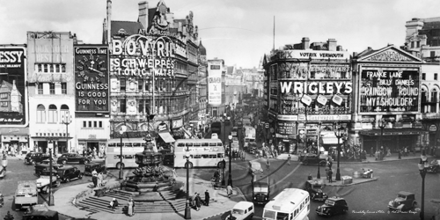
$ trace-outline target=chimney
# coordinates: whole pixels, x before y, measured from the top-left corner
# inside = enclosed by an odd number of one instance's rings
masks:
[[[328,51],[336,51],[336,45],[337,47],[336,43],[337,43],[335,39],[331,38],[329,38],[327,43],[328,45]]]
[[[112,6],[112,2],[111,0],[107,0],[107,17],[106,22],[107,26],[106,30],[107,28],[107,37],[106,41],[110,46],[111,38],[111,14]]]
[[[139,15],[138,20],[142,25],[145,30],[148,28],[148,3],[145,1],[143,1],[138,3],[139,7]]]
[[[309,49],[310,45],[310,41],[308,37],[303,37],[302,40],[302,46],[304,50]]]

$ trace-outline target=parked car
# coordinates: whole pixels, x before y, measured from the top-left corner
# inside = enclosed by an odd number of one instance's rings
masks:
[[[55,171],[56,170],[52,171],[52,183],[51,185],[50,183],[50,172],[49,170],[45,170],[40,173],[40,177],[36,180],[37,188],[37,192],[48,193],[49,191],[49,186],[53,187],[57,187],[60,185],[60,181],[58,178],[57,172]]]
[[[51,155],[37,152],[31,152],[27,154],[26,155],[24,161],[25,164],[29,165],[38,163],[44,160],[46,160],[50,158],[50,156]]]
[[[427,172],[430,173],[439,173],[440,171],[440,160],[432,160],[427,168]]]
[[[402,191],[400,191],[395,199],[390,201],[388,205],[389,210],[394,211],[407,211],[413,209],[416,205],[415,197],[414,193]]]
[[[311,199],[317,201],[325,201],[328,197],[328,195],[322,191],[323,185],[323,181],[315,180],[307,180],[305,184],[305,190],[309,192]]]
[[[73,153],[67,153],[63,154],[58,158],[57,163],[61,164],[72,163],[77,163],[75,162],[82,164],[86,164],[90,163],[92,159],[90,157],[79,155],[81,154]]]
[[[243,201],[241,201],[234,205],[234,206],[232,210],[231,209],[231,213],[227,218],[226,216],[226,220],[236,220],[253,219],[254,212],[255,212],[254,208],[254,204],[251,202]]]
[[[44,160],[39,163],[38,162],[35,166],[35,173],[38,177],[43,171],[49,171],[50,169],[50,160],[48,159],[46,160]],[[52,162],[52,167],[54,170],[58,170],[59,168],[63,167],[63,164],[57,164],[53,159]]]
[[[100,163],[90,163],[85,165],[84,175],[92,175],[93,170],[96,170],[97,173],[99,173],[101,172],[105,174],[107,173],[107,170],[104,164]]]
[[[80,170],[76,167],[72,166],[65,166],[61,168],[60,167],[57,171],[58,177],[59,178],[61,182],[69,182],[74,179],[82,179],[83,175]]]
[[[321,215],[330,216],[338,214],[347,213],[348,211],[348,205],[345,199],[344,198],[333,196],[335,197],[331,197],[325,200],[325,203],[322,205],[317,207],[316,211],[318,215]]]
[[[318,165],[318,162],[321,166],[325,166],[327,158],[326,159],[326,155],[322,154],[318,156],[319,155],[313,154],[308,154],[304,155],[301,155],[300,157],[300,161],[302,161],[302,164],[305,165]]]

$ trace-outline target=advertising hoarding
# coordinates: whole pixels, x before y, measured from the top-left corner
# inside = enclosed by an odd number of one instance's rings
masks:
[[[25,127],[28,122],[27,92],[26,85],[27,78],[26,69],[26,51],[24,47],[16,46],[0,46],[0,127]]]
[[[208,104],[213,105],[221,105],[222,101],[222,74],[221,65],[219,64],[211,64],[209,65],[208,76]]]
[[[418,112],[419,110],[420,82],[419,84],[419,72],[415,70],[377,68],[375,69],[368,69],[362,70],[360,80],[360,104],[359,109],[360,113],[371,113],[373,114],[389,112]]]
[[[75,78],[76,112],[109,112],[109,88],[108,65],[108,48],[103,45],[79,45],[75,47]]]

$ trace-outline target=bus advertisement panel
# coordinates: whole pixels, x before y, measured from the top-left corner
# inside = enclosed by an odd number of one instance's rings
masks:
[[[216,167],[220,168],[224,166],[224,161],[227,161],[225,155],[225,150],[222,141],[219,139],[180,139],[176,140],[174,150],[174,167],[176,168],[185,167],[185,163],[187,162],[187,156],[189,156],[189,167]]]

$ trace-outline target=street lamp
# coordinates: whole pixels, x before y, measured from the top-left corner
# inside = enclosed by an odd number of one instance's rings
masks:
[[[126,132],[127,128],[125,125],[122,125],[120,128],[119,132],[120,134],[120,154],[119,171],[119,179],[122,179],[123,167],[123,155],[122,151],[123,147],[122,138],[123,133]]]
[[[380,143],[381,148],[383,144],[382,145],[383,131],[386,125],[386,123],[383,117],[382,119],[378,121],[378,125],[381,130]],[[378,151],[377,144],[376,146],[376,152]],[[381,159],[380,157],[379,159]]]
[[[428,159],[424,153],[423,153],[419,162],[418,166],[422,180],[422,197],[421,206],[420,219],[423,220],[424,220],[424,202],[425,186],[425,182],[426,170],[429,165],[428,163]]]
[[[340,181],[341,180],[340,167],[340,152],[341,148],[340,139],[344,136],[344,132],[342,128],[338,128],[335,132],[335,136],[337,137],[338,141],[338,146],[337,165],[336,181]]]
[[[225,173],[225,169],[226,163],[224,159],[223,158],[222,164],[222,168],[223,174],[221,180],[221,186],[224,186],[225,184],[225,177],[224,179],[225,174],[223,173]]]
[[[52,148],[49,148],[49,156],[50,154],[49,163],[50,176],[49,182],[50,180],[49,187],[49,206],[54,206],[54,197],[52,189],[52,174],[53,168],[52,163],[53,159],[52,154]]]
[[[232,155],[232,150],[231,146],[232,140],[232,135],[230,135],[228,136],[229,140],[229,173],[228,186],[229,184],[232,188],[232,171],[231,167]]]
[[[68,111],[67,110],[66,114],[63,115],[62,119],[62,123],[66,125],[66,147],[68,152],[70,152],[70,151],[68,143],[69,137],[68,129],[68,125],[72,122],[72,117]]]
[[[321,165],[320,157],[321,151],[325,150],[322,148],[324,147],[318,147],[318,168],[317,179],[320,179],[321,178],[320,171],[320,163]]]
[[[189,204],[190,197],[189,192],[189,164],[190,164],[189,160],[190,154],[189,150],[189,146],[187,146],[186,155],[185,155],[187,160],[185,164],[186,170],[186,190],[187,194],[185,210],[184,217],[186,219],[191,219],[191,210]]]

